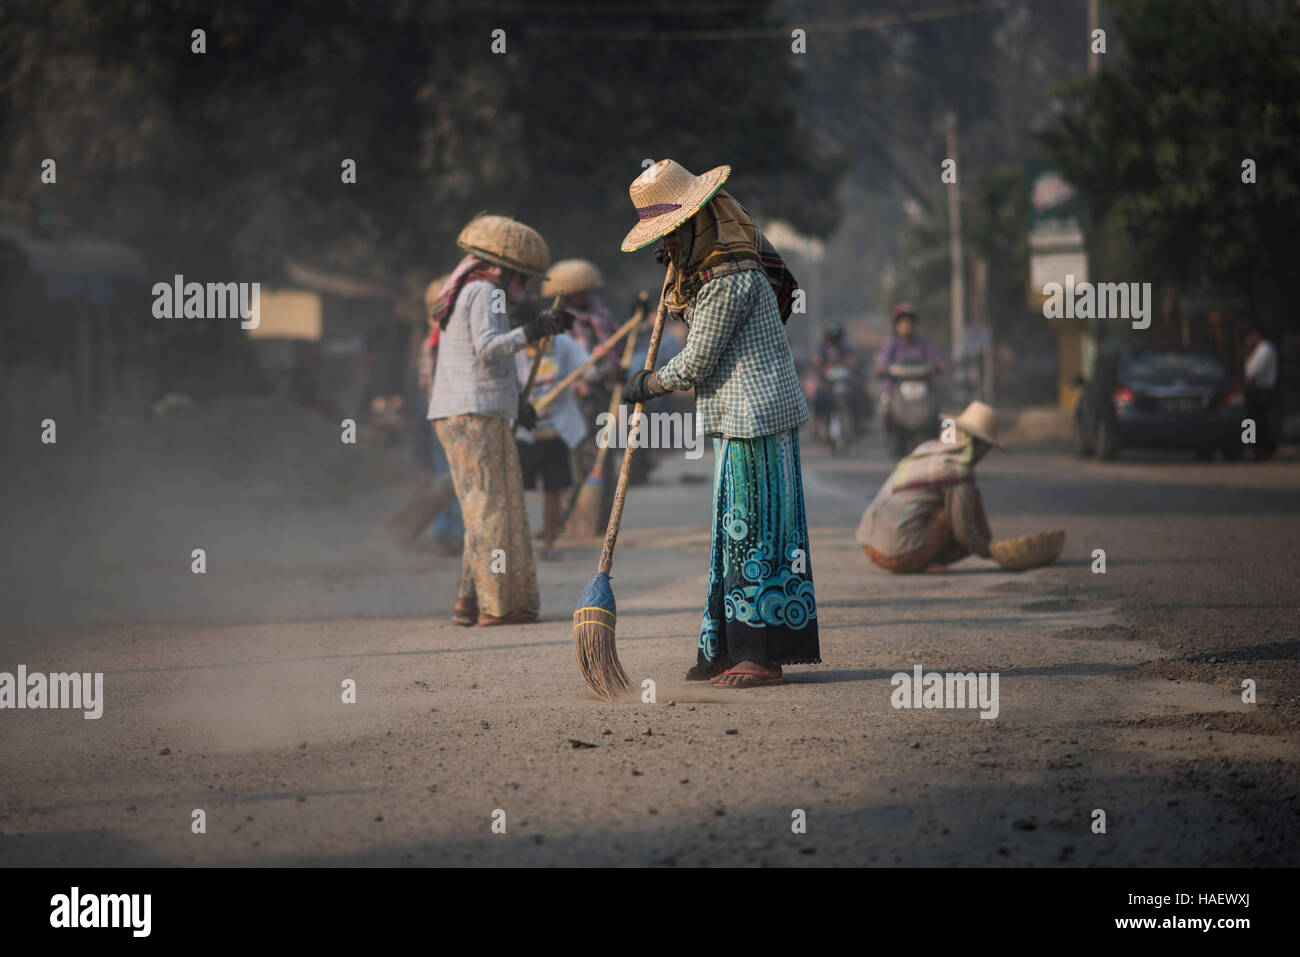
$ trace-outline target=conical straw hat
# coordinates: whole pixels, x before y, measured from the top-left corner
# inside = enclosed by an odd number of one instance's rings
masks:
[[[508,217],[479,214],[461,232],[457,241],[460,247],[490,262],[533,276],[544,276],[551,261],[547,244],[536,230]]]
[[[602,276],[596,266],[587,260],[579,259],[566,259],[554,263],[548,270],[548,280],[541,285],[540,295],[544,298],[552,297],[558,294],[568,295],[601,288],[604,284]]]
[[[954,417],[951,413],[945,415],[946,418],[953,418],[956,427],[966,433],[987,443],[1005,452],[1007,450],[998,442],[999,420],[996,412],[987,404],[977,401],[972,401],[961,414]]]
[[[629,192],[640,221],[626,236],[621,247],[622,251],[632,252],[671,232],[700,210],[714,195],[730,175],[731,166],[719,166],[698,177],[670,159],[665,159],[646,169],[630,185]]]

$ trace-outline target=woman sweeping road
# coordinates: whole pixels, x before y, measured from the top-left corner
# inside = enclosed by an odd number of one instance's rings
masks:
[[[731,169],[723,165],[697,178],[672,160],[661,160],[632,183],[629,192],[641,222],[624,239],[622,250],[635,251],[662,237],[677,278],[665,292],[669,314],[688,323],[688,334],[682,351],[656,372],[639,370],[623,389],[624,401],[635,402],[694,387],[700,433],[714,437],[714,510],[707,596],[699,637],[696,665],[685,673],[692,680],[708,679],[718,687],[743,688],[782,683],[783,665],[821,662],[797,432],[810,417],[782,323],[790,316],[795,280],[744,209],[721,187]]]
[[[531,277],[544,274],[551,261],[547,245],[536,231],[507,217],[479,216],[463,229],[457,243],[469,252],[449,278],[430,315],[440,328],[439,352],[428,414],[446,451],[466,527],[461,576],[452,621],[465,626],[534,622],[540,613],[536,569],[523,493],[521,470],[511,426],[517,418],[525,428],[536,424],[536,412],[521,396],[513,355],[531,343],[569,328],[572,313],[544,311],[522,327],[511,329],[506,306],[521,302]]]

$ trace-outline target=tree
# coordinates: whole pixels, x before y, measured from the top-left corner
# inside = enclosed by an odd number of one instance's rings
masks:
[[[1123,236],[1144,279],[1181,286],[1214,281],[1238,287],[1263,311],[1278,302],[1300,242],[1300,102],[1300,14],[1292,4],[1278,16],[1247,16],[1239,6],[1171,0],[1116,0],[1111,5],[1122,50],[1110,52],[1101,72],[1062,89],[1063,113],[1040,136],[1062,173],[1077,187],[1090,219]],[[1243,183],[1243,162],[1253,159],[1256,182]]]

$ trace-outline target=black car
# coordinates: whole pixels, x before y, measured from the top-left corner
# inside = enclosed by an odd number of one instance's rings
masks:
[[[1153,447],[1193,449],[1198,458],[1210,459],[1218,448],[1226,459],[1241,458],[1244,397],[1218,358],[1211,354],[1183,348],[1148,348],[1105,353],[1097,360],[1092,381],[1085,384],[1074,413],[1076,451],[1081,455],[1097,454],[1101,459],[1113,459],[1122,447]]]

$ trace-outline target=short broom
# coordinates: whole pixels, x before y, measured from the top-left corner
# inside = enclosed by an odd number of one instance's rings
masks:
[[[598,700],[611,701],[616,695],[631,691],[633,687],[618,658],[615,640],[616,612],[615,600],[610,581],[614,550],[626,496],[635,446],[630,440],[625,450],[597,571],[580,596],[574,615],[574,649],[580,672],[589,690]],[[670,266],[661,295],[644,368],[653,372],[666,318],[666,296],[673,272]],[[643,417],[644,403],[636,403],[629,421],[629,433],[635,435]]]

